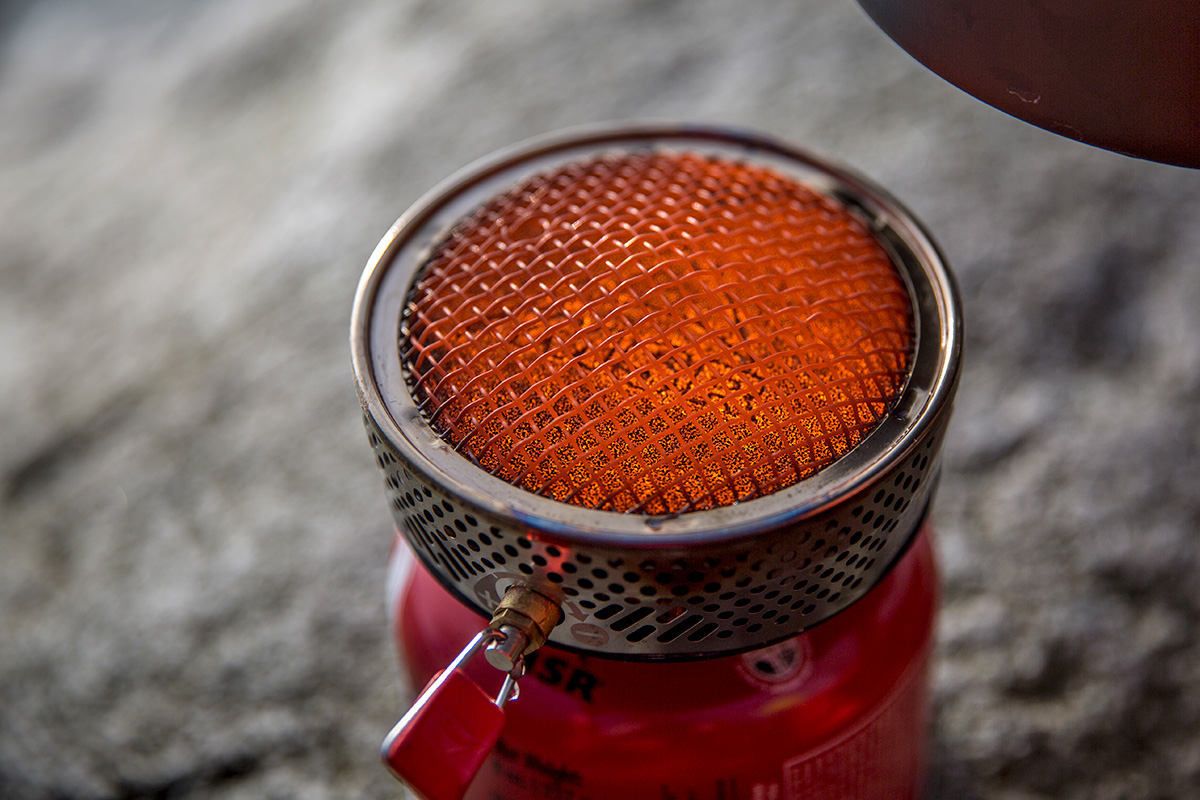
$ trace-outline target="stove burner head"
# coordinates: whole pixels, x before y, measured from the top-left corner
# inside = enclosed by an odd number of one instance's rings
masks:
[[[956,383],[961,335],[957,298],[939,254],[918,224],[892,198],[862,179],[797,150],[754,136],[693,128],[634,128],[538,142],[466,170],[414,206],[381,242],[359,284],[350,339],[365,421],[397,527],[426,568],[467,606],[489,616],[511,586],[523,586],[559,605],[565,620],[547,634],[554,645],[628,659],[685,659],[733,653],[777,642],[830,618],[870,590],[903,552],[922,522],[938,473],[939,449]]]
[[[766,167],[680,152],[639,152],[584,159],[546,172],[493,199],[457,226],[433,253],[410,292],[401,338],[403,359],[417,404],[444,438],[491,474],[545,497],[590,508],[644,514],[675,514],[718,507],[768,495],[812,475],[848,452],[888,414],[906,381],[914,337],[908,289],[882,245],[846,206]]]

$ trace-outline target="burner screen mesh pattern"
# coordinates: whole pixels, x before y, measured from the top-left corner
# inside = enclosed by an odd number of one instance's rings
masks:
[[[843,205],[765,167],[696,154],[661,151],[595,157],[557,168],[495,198],[458,224],[430,256],[410,291],[400,333],[401,352],[413,397],[438,434],[486,471],[531,492],[578,506],[626,513],[670,515],[725,506],[785,489],[834,462],[861,441],[888,413],[906,383],[915,340],[909,292],[888,254],[862,222]]]

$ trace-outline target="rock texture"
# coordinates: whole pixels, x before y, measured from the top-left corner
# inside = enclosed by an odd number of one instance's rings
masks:
[[[403,706],[383,612],[388,513],[359,423],[345,346],[350,301],[360,271],[377,239],[416,196],[466,162],[526,137],[578,123],[627,118],[684,118],[759,128],[853,164],[901,196],[938,236],[961,281],[968,325],[966,365],[938,503],[946,602],[936,677],[934,798],[1185,798],[1200,793],[1200,260],[1200,173],[1128,159],[1059,139],[993,111],[932,76],[883,37],[850,0],[752,2],[343,2],[320,0],[133,3],[0,2],[0,798],[322,798],[398,796],[376,761],[378,740]]]

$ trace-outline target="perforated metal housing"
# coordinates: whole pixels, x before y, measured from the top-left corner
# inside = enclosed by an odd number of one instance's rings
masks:
[[[916,223],[880,190],[807,154],[752,136],[711,130],[655,128],[581,134],[531,145],[472,168],[422,200],[395,225],[376,250],[359,287],[352,330],[354,364],[370,440],[385,476],[395,521],[427,568],[464,601],[487,615],[513,583],[526,583],[562,602],[565,617],[550,638],[558,645],[624,658],[688,658],[740,651],[776,642],[828,618],[871,588],[901,553],[922,520],[935,482],[939,449],[957,374],[960,334],[954,289],[934,246]],[[564,174],[586,189],[589,170],[634,170],[633,190],[644,195],[656,186],[689,209],[682,244],[648,247],[633,218],[622,246],[630,279],[677,284],[661,306],[629,310],[600,290],[589,309],[578,275],[559,269],[569,246],[542,221],[528,231],[526,260],[549,266],[528,289],[495,268],[518,246],[506,240],[487,271],[462,255],[478,253],[505,201],[535,193]],[[571,316],[546,312],[560,296],[579,320],[617,319],[610,341],[628,328],[633,344],[617,342],[622,355],[671,335],[660,322],[691,300],[679,326],[728,310],[703,300],[717,294],[752,308],[715,333],[711,325],[689,341],[719,343],[690,360],[718,364],[707,394],[743,405],[695,456],[725,446],[714,467],[684,457],[684,416],[673,430],[634,414],[642,389],[686,407],[688,383],[677,346],[617,368],[570,338]],[[822,346],[799,346],[791,327],[832,306],[831,320],[856,319],[853,336],[833,331]],[[720,207],[721,180],[735,172],[760,210],[736,220],[702,218]],[[566,344],[557,368],[543,344],[515,370],[486,369],[522,349],[506,347],[556,325],[554,341]],[[679,454],[640,472],[641,461],[603,461],[632,442],[659,454],[673,441]],[[512,313],[471,316],[492,292],[459,291],[488,279],[513,283],[496,306]],[[560,192],[556,215],[578,206],[581,230],[588,215],[585,199]],[[584,242],[596,264],[606,257],[595,241],[612,242],[611,230]],[[777,203],[789,209],[786,237],[772,227]],[[508,307],[536,294],[537,314],[523,316]],[[492,337],[501,349],[481,346],[489,319],[502,321]],[[453,373],[482,350],[485,368]],[[537,403],[563,412],[536,425]],[[601,441],[589,459],[580,455],[579,441]],[[684,481],[695,464],[716,478]],[[679,166],[700,176],[695,184],[669,172]],[[732,263],[715,285],[692,286]],[[644,277],[674,257],[665,279]],[[814,239],[837,253],[810,257]],[[638,336],[636,327],[649,316],[661,324]],[[755,427],[765,432],[738,439],[736,425]],[[609,469],[634,475],[630,481],[609,479]],[[833,292],[810,287],[842,280]],[[496,229],[514,239],[511,220]],[[563,363],[569,380],[554,384]],[[666,371],[654,384],[649,368]]]

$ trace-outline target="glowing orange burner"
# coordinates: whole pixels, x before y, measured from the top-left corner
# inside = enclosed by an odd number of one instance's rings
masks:
[[[434,252],[412,288],[401,332],[401,350],[418,404],[440,434],[490,473],[540,495],[590,508],[646,514],[674,514],[723,506],[777,492],[822,469],[849,451],[885,417],[907,382],[914,341],[909,291],[883,246],[847,207],[767,168],[709,156],[658,151],[596,157],[558,168],[498,197],[459,224]]]

